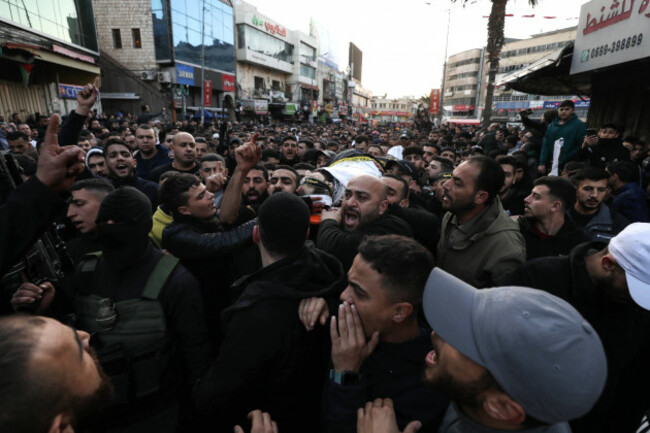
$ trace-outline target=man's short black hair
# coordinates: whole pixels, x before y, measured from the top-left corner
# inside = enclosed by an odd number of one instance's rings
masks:
[[[486,156],[479,155],[477,156],[473,156],[468,159],[468,163],[479,166],[479,173],[476,180],[475,192],[476,191],[482,190],[488,193],[487,205],[491,204],[503,186],[505,181],[505,174],[500,164],[495,160]]]
[[[534,181],[534,186],[544,185],[548,187],[550,195],[561,202],[564,211],[568,211],[574,205],[576,198],[576,187],[571,181],[565,178],[557,176],[542,176]]]
[[[619,135],[619,137],[623,136],[624,131],[625,131],[624,127],[620,124],[612,122],[606,122],[608,123],[604,123],[601,127],[601,129],[610,128],[614,129]]]
[[[14,131],[7,133],[6,137],[7,139],[8,140],[14,141],[15,140],[22,139],[26,142],[29,142],[29,138],[26,134],[21,131]]]
[[[202,163],[207,162],[222,162],[223,165],[224,163],[224,168],[226,163],[224,158],[220,155],[212,153],[208,153],[201,157],[199,165],[199,167]]]
[[[256,166],[251,169],[261,171],[264,178],[267,183],[269,180],[269,176],[268,171],[266,167],[260,164],[257,164]]]
[[[405,149],[404,148],[402,154],[403,158],[401,159],[405,159],[406,156],[414,154],[423,157],[424,153],[422,148],[418,147],[409,147]]]
[[[612,174],[616,174],[621,182],[626,183],[638,182],[639,178],[639,172],[638,165],[631,161],[625,160],[620,161],[614,161],[607,164],[607,171]]]
[[[200,178],[191,174],[182,173],[177,176],[173,176],[169,178],[160,186],[159,197],[161,204],[166,211],[172,215],[175,220],[182,215],[177,211],[179,207],[188,205],[189,192],[190,188],[195,187],[201,184]]]
[[[504,141],[507,143],[516,145],[518,139],[517,135],[507,135],[509,136],[505,137]]]
[[[268,161],[269,158],[274,158],[279,159],[281,158],[281,154],[279,150],[275,149],[266,149],[262,151],[262,153],[261,160],[264,162]]]
[[[305,147],[308,149],[314,149],[314,143],[310,140],[306,138],[302,138],[297,142],[300,143],[305,143]]]
[[[98,193],[103,196],[107,195],[114,191],[114,188],[111,182],[107,179],[99,177],[95,177],[81,180],[74,182],[68,191],[76,191],[84,189],[90,192]]]
[[[421,307],[423,292],[427,279],[434,266],[434,259],[426,248],[413,239],[397,235],[387,235],[383,236],[368,236],[363,240],[358,249],[358,255],[382,276],[382,285],[393,302],[409,302],[416,311]]]
[[[401,176],[393,173],[388,173],[383,175],[383,177],[388,178],[390,178],[398,181],[403,185],[402,194],[399,200],[403,200],[408,198],[409,194],[409,185],[405,179]]]
[[[103,148],[106,156],[108,154],[108,150],[110,146],[117,144],[121,145],[127,148],[128,150],[132,156],[133,152],[126,142],[124,140],[117,138],[111,138],[104,143]]]
[[[297,142],[296,137],[293,135],[290,135],[283,137],[281,142],[284,143],[289,140]]]
[[[310,210],[306,203],[296,195],[285,192],[280,192],[270,196],[263,202],[258,211],[259,231],[261,243],[271,255],[283,257],[292,253],[299,251],[306,241],[310,222]]]
[[[437,148],[438,156],[441,152],[441,147],[436,143],[428,142],[423,145],[423,147],[429,146],[427,147],[434,147],[436,150]]]
[[[607,171],[601,168],[593,167],[588,167],[579,171],[578,173],[571,177],[571,180],[577,188],[581,181],[588,180],[595,181],[606,180],[610,177]]]
[[[575,103],[571,100],[564,100],[560,103],[559,108],[565,107],[569,107],[573,109],[575,108]]]
[[[438,155],[432,156],[432,160],[435,161],[439,162],[441,165],[442,171],[449,171],[453,170],[454,166],[454,162],[449,159],[445,157],[442,157]]]
[[[313,171],[316,167],[313,165],[305,162],[301,162],[296,164],[292,167],[294,170],[304,170]],[[284,168],[284,166],[281,167]]]
[[[359,143],[364,142],[368,144],[370,142],[369,138],[365,135],[357,135],[355,138],[355,143]]]
[[[516,166],[516,159],[512,156],[507,155],[509,156],[503,156],[497,159],[498,163],[501,165],[511,165],[515,170]]]

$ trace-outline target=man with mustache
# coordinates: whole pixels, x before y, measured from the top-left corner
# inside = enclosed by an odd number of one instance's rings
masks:
[[[343,201],[340,209],[323,211],[321,215],[321,222],[317,239],[317,247],[338,257],[346,271],[350,269],[360,243],[368,235],[377,235],[396,234],[409,237],[413,237],[412,231],[406,222],[395,216],[386,213],[388,206],[387,187],[380,178],[368,175],[361,175],[351,179],[346,187]]]
[[[577,200],[569,212],[576,224],[585,229],[593,241],[607,242],[625,228],[629,223],[622,215],[611,209],[604,201],[608,191],[608,173],[603,169],[593,167],[584,169],[571,179],[577,188]]]
[[[193,136],[186,132],[175,133],[170,149],[173,155],[173,162],[155,168],[151,171],[150,180],[158,183],[161,174],[171,170],[195,175],[199,176],[199,165],[196,161],[196,155],[197,153],[195,140]]]

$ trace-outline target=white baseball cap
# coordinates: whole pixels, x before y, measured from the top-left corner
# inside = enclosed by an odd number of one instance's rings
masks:
[[[622,267],[625,272],[629,292],[632,298],[638,305],[647,310],[650,310],[650,223],[633,223],[628,226],[611,240],[608,247],[609,251],[618,264]]]

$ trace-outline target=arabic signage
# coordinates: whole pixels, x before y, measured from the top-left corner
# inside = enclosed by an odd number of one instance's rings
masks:
[[[650,4],[650,0],[592,0],[581,7],[580,18],[578,26],[571,67],[571,74],[575,74],[643,58],[650,57]]]
[[[433,89],[431,90],[430,99],[430,105],[429,110],[430,114],[437,114],[439,113],[440,103],[440,89]]]
[[[64,84],[59,84],[59,94],[60,98],[65,99],[76,99],[77,93],[83,89],[83,86]]]
[[[223,91],[228,92],[234,92],[235,90],[235,77],[232,75],[226,74],[222,74],[222,85]]]
[[[277,24],[273,24],[267,20],[263,20],[254,15],[252,19],[252,24],[256,26],[264,29],[272,35],[279,35],[285,37],[287,36],[287,32],[285,28]]]
[[[542,108],[547,109],[559,108],[560,105],[562,101],[557,100],[559,101],[544,101],[543,104]],[[586,108],[590,107],[590,100],[588,99],[584,101],[580,100],[573,100],[574,104],[575,104],[575,108]]]
[[[212,104],[212,81],[208,80],[204,80],[204,106],[211,106]]]

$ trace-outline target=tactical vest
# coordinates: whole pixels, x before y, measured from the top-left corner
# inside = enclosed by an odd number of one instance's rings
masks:
[[[96,350],[103,369],[110,378],[114,388],[113,405],[122,405],[156,393],[162,389],[162,376],[168,366],[171,352],[164,312],[158,298],[161,289],[178,263],[178,258],[164,254],[151,273],[142,291],[140,298],[115,302],[107,298],[102,298],[93,294],[87,295],[78,294],[75,298],[75,306],[78,327],[92,335],[93,346]],[[94,274],[101,252],[88,255],[81,268],[81,282],[92,291]]]

